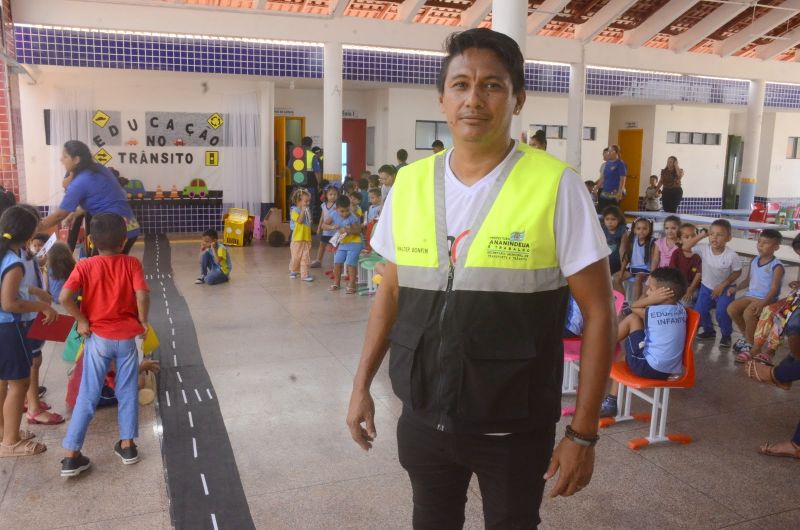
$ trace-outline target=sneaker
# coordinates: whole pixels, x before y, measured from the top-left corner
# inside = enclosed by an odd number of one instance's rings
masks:
[[[732,341],[732,340],[731,336],[722,336],[719,343],[719,347],[724,348],[722,347],[727,348],[731,347]]]
[[[289,274],[289,278],[292,279],[296,279],[299,277],[299,273],[295,272],[290,272]]]
[[[205,276],[200,276],[195,279],[199,281],[204,281]]]
[[[90,460],[82,454],[78,454],[80,455],[74,458],[68,457],[63,458],[61,462],[62,466],[61,471],[61,477],[76,477],[91,466]]]
[[[123,464],[127,465],[131,465],[139,462],[139,459],[137,447],[133,442],[129,447],[123,448],[121,446],[121,441],[119,441],[115,444],[114,451],[122,460]]]
[[[600,417],[613,417],[617,416],[618,412],[617,403],[617,399],[615,396],[607,395],[604,399],[601,405],[600,413]]]
[[[302,279],[303,281],[308,282],[313,282],[314,280],[314,278],[310,275],[303,278]]]
[[[698,334],[697,333],[697,338],[703,340],[712,340],[716,338],[716,333],[713,331],[704,331]]]
[[[204,278],[197,278],[194,282],[194,284],[204,284],[205,282]]]
[[[38,396],[40,399],[44,397],[47,392],[47,387],[43,386],[39,386],[38,389]]]
[[[315,260],[310,264],[310,268],[321,268],[321,261],[317,260]]]
[[[740,338],[734,343],[733,347],[733,351],[737,353],[741,351],[748,344],[746,340],[742,338]],[[748,350],[750,349],[752,348],[748,348]]]

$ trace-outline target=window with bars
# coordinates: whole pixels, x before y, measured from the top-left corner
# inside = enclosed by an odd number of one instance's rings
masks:
[[[721,144],[721,133],[682,132],[676,131],[668,131],[666,137],[666,143],[671,144],[704,145],[716,146]]]

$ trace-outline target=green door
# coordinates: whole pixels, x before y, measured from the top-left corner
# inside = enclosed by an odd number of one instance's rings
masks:
[[[738,195],[740,175],[742,166],[743,146],[743,141],[741,136],[729,135],[726,160],[725,175],[722,193],[722,207],[726,209],[736,209],[738,202]]]

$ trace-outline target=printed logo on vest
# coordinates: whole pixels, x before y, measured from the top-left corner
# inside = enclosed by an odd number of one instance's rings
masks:
[[[525,262],[528,260],[532,250],[532,244],[525,241],[525,232],[516,231],[511,233],[508,237],[501,237],[493,236],[489,237],[489,241],[487,249],[487,257],[497,259],[508,260],[516,262]]]

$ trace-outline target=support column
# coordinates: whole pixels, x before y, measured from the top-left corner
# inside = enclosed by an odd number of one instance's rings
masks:
[[[741,175],[738,208],[743,209],[749,209],[755,197],[759,153],[765,97],[766,82],[762,79],[750,81],[747,110],[742,171]]]
[[[512,38],[519,45],[524,58],[526,52],[527,30],[528,0],[494,0],[492,7],[492,26],[494,30],[505,34]],[[521,116],[514,116],[511,125],[511,137],[518,140],[523,130],[523,125]]]
[[[342,136],[342,109],[343,105],[342,86],[343,55],[341,42],[326,42],[324,50],[324,96],[323,101],[324,117],[323,126],[324,176],[328,181],[342,180],[341,170],[342,164],[341,156]]]
[[[260,167],[261,185],[261,195],[260,203],[264,204],[275,203],[274,146],[274,84],[270,82],[262,82],[259,87],[259,104],[261,151]],[[261,212],[262,217],[267,212]]]
[[[581,55],[579,63],[570,64],[570,78],[568,103],[567,140],[566,161],[580,174],[581,170],[584,112],[585,90],[585,48],[581,45]]]

